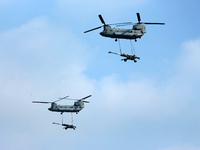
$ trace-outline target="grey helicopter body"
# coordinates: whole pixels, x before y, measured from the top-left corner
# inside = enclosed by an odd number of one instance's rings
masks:
[[[100,15],[99,14],[99,19],[100,19],[103,25],[86,31],[83,33],[86,33],[100,28],[103,27],[103,31],[99,34],[105,37],[115,38],[116,40],[119,39],[131,39],[129,40],[135,39],[136,42],[137,40],[137,39],[142,37],[146,32],[146,29],[145,24],[152,25],[163,25],[166,23],[155,23],[145,22],[141,22],[140,14],[139,13],[135,13],[137,14],[138,23],[127,22],[121,23],[110,24],[106,24],[102,16]],[[113,28],[112,29],[110,25],[116,25],[117,27],[122,26],[133,25],[132,29],[127,29]]]
[[[66,99],[70,96],[68,96],[61,98],[60,99],[53,102],[47,102],[37,101],[33,101],[33,103],[40,103],[47,104],[51,103],[51,107],[47,109],[50,111],[55,112],[60,112],[61,114],[65,112],[69,112],[73,113],[71,112],[77,113],[83,109],[84,107],[84,103],[90,103],[87,101],[83,101],[83,100],[88,98],[92,96],[90,95],[88,96],[87,96],[81,99],[67,99],[70,100],[76,100],[73,105],[59,105],[55,102],[57,102],[61,100]]]
[[[140,38],[146,33],[146,28],[144,24],[136,24],[138,25],[134,25],[132,29],[125,29],[111,28],[111,26],[107,25],[104,26],[104,29],[101,33],[100,31],[100,35],[105,36],[103,37],[108,37],[118,39],[133,39],[137,40],[135,39]]]
[[[52,103],[50,108],[48,108],[49,111],[56,112],[62,112],[60,113],[69,112],[73,112],[77,113],[83,109],[84,107],[84,102],[80,101],[76,101],[78,102],[74,102],[74,105],[58,105],[58,104],[54,102],[55,103]]]

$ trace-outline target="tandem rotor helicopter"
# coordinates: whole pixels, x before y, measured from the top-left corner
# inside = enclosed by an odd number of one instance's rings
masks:
[[[130,41],[134,39],[135,41],[136,42],[139,37],[139,39],[146,33],[146,29],[145,25],[165,25],[165,23],[159,23],[145,22],[141,22],[141,18],[139,13],[136,13],[138,21],[137,23],[127,22],[122,23],[106,24],[101,14],[99,15],[98,16],[100,20],[103,25],[100,26],[86,31],[83,33],[91,32],[91,31],[99,29],[103,27],[103,31],[99,33],[101,34],[99,35],[106,37],[115,38],[115,41],[119,41],[120,38],[121,39],[129,39],[132,46],[132,41]],[[127,58],[125,59],[121,59],[124,60],[126,63],[126,60],[134,60],[134,62],[138,62],[133,58],[137,58],[135,54],[134,55],[122,54],[121,51],[120,42],[119,42],[120,54],[116,54],[125,57]],[[128,29],[112,28],[111,25],[115,25],[117,27],[124,26],[133,25],[132,29]],[[136,51],[133,49],[131,49],[132,53],[134,52],[132,50]],[[117,53],[110,52],[109,53],[115,54]]]
[[[86,99],[92,96],[93,95],[90,95],[83,98],[79,99],[71,99],[67,98],[70,96],[66,96],[62,98],[59,98],[58,100],[51,102],[36,101],[32,101],[32,103],[36,103],[49,104],[50,102],[51,106],[48,110],[51,111],[56,112],[60,112],[62,116],[62,124],[57,123],[53,122],[53,124],[64,126],[64,129],[67,130],[68,128],[73,129],[75,130],[76,126],[73,125],[73,117],[72,113],[75,112],[76,114],[84,108],[84,103],[89,103],[89,101],[85,101],[85,99]],[[71,112],[72,118],[71,116],[72,122],[72,124],[71,125],[67,124],[64,124],[63,121],[63,113],[66,112]],[[57,102],[65,99],[70,100],[77,100],[74,103],[74,105],[57,105],[56,101]]]
[[[60,112],[62,114],[65,112],[75,112],[76,114],[84,108],[84,103],[89,103],[89,101],[83,101],[86,99],[92,96],[93,95],[90,95],[83,98],[79,99],[68,99],[69,96],[66,96],[62,98],[60,98],[57,100],[53,102],[48,102],[38,101],[33,101],[33,103],[37,103],[48,104],[50,103],[51,105],[51,107],[47,110],[55,112]],[[74,105],[57,105],[56,101],[57,102],[65,99],[70,100],[76,100],[76,102],[74,102]]]

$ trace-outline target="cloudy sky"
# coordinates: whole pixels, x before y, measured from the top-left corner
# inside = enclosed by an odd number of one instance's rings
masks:
[[[11,150],[15,149],[28,150],[58,149],[85,150],[120,149],[137,150],[200,150],[200,62],[200,13],[198,0],[162,0],[130,0],[106,1],[78,0],[70,1],[62,0],[44,1],[24,0],[0,0],[0,85],[0,97],[1,101],[0,118],[0,149]],[[87,30],[102,25],[97,15],[102,14],[106,23],[127,22],[137,22],[136,13],[140,13],[143,22],[165,22],[166,26],[146,25],[147,32],[141,39],[133,43],[137,55],[142,58],[136,63],[130,61],[122,62],[119,56],[108,54],[108,51],[119,52],[118,43],[111,39],[100,36],[101,29],[86,34],[82,33]],[[91,94],[90,104],[85,104],[85,108],[78,114],[73,114],[76,130],[63,130],[61,126],[52,125],[52,122],[61,122],[61,114],[47,111],[50,105],[32,104],[32,100],[53,101],[68,94],[72,98],[81,98]],[[131,49],[129,40],[121,40],[122,51],[131,54]],[[71,123],[71,114],[64,113],[64,123]],[[73,101],[62,101],[61,104],[73,104]]]

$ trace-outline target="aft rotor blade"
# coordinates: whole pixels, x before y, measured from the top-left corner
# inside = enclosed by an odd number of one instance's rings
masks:
[[[105,22],[102,16],[100,15],[102,14],[98,15],[103,25],[104,24],[105,26]]]
[[[89,101],[88,101],[83,101],[81,102],[90,103]]]
[[[139,24],[141,20],[140,15],[141,14],[137,13],[137,17]]]
[[[144,24],[153,25],[165,25],[165,23],[156,23],[144,22]]]
[[[93,95],[88,95],[90,96],[87,96],[79,100],[83,100],[88,98],[92,96]]]
[[[47,104],[52,102],[48,102],[36,101],[32,101],[32,103],[40,103]]]
[[[102,27],[103,26],[100,26],[86,31],[83,33],[85,33],[98,29]]]
[[[71,99],[68,98],[67,100],[72,100],[81,101],[88,98],[92,96],[93,95],[88,95],[90,96],[87,96],[81,99],[73,99],[69,98]],[[89,101],[83,101],[87,103]]]

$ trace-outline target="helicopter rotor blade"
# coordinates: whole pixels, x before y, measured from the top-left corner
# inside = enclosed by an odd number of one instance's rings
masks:
[[[96,30],[102,27],[103,26],[100,26],[86,31],[84,33],[90,32],[91,31]]]
[[[138,23],[140,24],[153,25],[165,25],[165,23],[157,23],[143,22]],[[135,23],[132,23],[128,24],[121,24],[115,26],[117,27],[126,26],[131,25],[135,25]],[[136,22],[136,24],[137,24],[137,23]]]
[[[41,103],[46,104],[51,103],[53,102],[48,102],[36,101],[32,101],[32,103]]]
[[[81,101],[88,98],[92,96],[93,95],[88,95],[90,96],[87,96],[79,100],[80,101]]]
[[[88,98],[92,96],[93,95],[88,95],[90,96],[87,96],[81,99],[75,99],[67,98],[67,100],[80,101],[81,101]],[[90,102],[88,101],[82,101],[88,103]]]
[[[116,27],[126,26],[133,25],[137,24],[138,23],[134,23],[130,22],[131,23],[121,24],[117,24]]]
[[[69,100],[76,101],[80,99],[73,99],[69,98],[66,100]]]
[[[144,22],[140,22],[141,20],[140,13],[135,13],[137,14],[138,24],[142,23],[142,24],[155,25],[165,25],[165,23],[158,23]]]
[[[156,23],[144,22],[144,24],[153,25],[165,25],[165,23]]]
[[[68,100],[79,101],[80,102],[81,101],[87,103],[91,103],[88,101],[84,101],[77,99],[66,99]]]
[[[134,23],[130,22],[123,22],[125,23],[120,23],[108,24],[109,25],[124,26],[131,25]]]
[[[102,16],[100,15],[102,14],[98,15],[102,23],[102,24],[106,25],[104,20]]]
[[[57,100],[53,102],[52,103],[60,101],[69,97],[70,96],[67,96],[60,98]]]
[[[69,97],[70,96],[66,96],[64,97],[58,99],[60,100],[65,99]]]
[[[135,13],[137,14],[138,23],[140,23],[141,19],[140,14],[139,13]]]
[[[70,96],[67,96],[60,98],[57,100],[53,102],[49,102],[37,101],[32,101],[32,103],[41,103],[45,104],[54,103],[61,100],[68,98]]]

